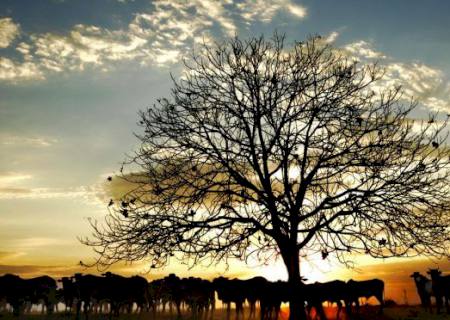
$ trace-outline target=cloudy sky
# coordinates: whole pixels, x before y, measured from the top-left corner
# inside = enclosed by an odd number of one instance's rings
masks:
[[[132,133],[137,130],[137,112],[168,93],[171,87],[170,72],[176,77],[182,70],[180,60],[202,41],[218,40],[235,35],[246,37],[263,34],[269,36],[276,30],[286,34],[288,41],[303,40],[309,35],[320,34],[325,40],[357,57],[362,63],[377,61],[386,68],[386,81],[392,85],[401,84],[407,96],[413,96],[421,102],[413,117],[424,118],[429,111],[450,112],[450,37],[449,0],[383,0],[371,1],[349,0],[342,1],[328,0],[160,0],[1,0],[0,5],[0,273],[13,272],[29,275],[43,273],[58,275],[75,271],[78,260],[88,260],[94,255],[77,241],[77,237],[89,235],[87,217],[100,218],[107,212],[103,189],[106,177],[116,172],[126,153],[132,151],[138,143]],[[406,263],[401,260],[377,261],[365,260],[360,263],[360,270],[369,270],[375,276],[386,278],[393,272],[404,275],[399,283],[390,282],[389,293],[400,300],[403,288],[412,285],[406,275],[414,269],[420,271],[437,264],[445,270],[450,268],[449,262],[422,260]],[[357,271],[346,271],[333,264],[311,261],[306,267],[315,280],[354,276],[358,277]],[[158,271],[163,274],[174,270],[180,273],[214,276],[219,272],[198,268],[190,271],[184,266],[172,265],[168,270]],[[257,271],[273,278],[286,276],[279,263]],[[227,274],[250,275],[256,270],[237,264],[231,266]],[[144,271],[145,265],[119,267],[124,272]],[[158,275],[149,273],[150,279]],[[410,300],[418,299],[411,294]]]

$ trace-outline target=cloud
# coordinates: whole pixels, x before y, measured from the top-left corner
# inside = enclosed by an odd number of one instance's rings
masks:
[[[344,46],[344,49],[349,52],[352,56],[361,58],[366,59],[384,59],[387,57],[381,52],[377,51],[373,49],[373,45],[370,43],[363,40],[361,40],[356,42],[348,44],[349,45]]]
[[[58,140],[54,138],[47,137],[29,136],[22,136],[7,134],[0,134],[0,145],[9,146],[21,146],[44,147],[48,147],[58,142]]]
[[[420,103],[431,111],[445,112],[450,113],[450,81],[444,72],[438,69],[417,61],[407,62],[396,61],[396,60],[375,49],[372,43],[362,40],[346,45],[342,48],[346,54],[363,63],[371,63],[375,61],[385,70],[385,74],[382,80],[372,87],[375,91],[397,86],[401,86],[404,94],[404,99],[417,99]]]
[[[26,238],[17,238],[9,242],[9,246],[14,248],[20,251],[25,251],[25,252],[43,247],[50,247],[54,248],[56,246],[64,246],[73,245],[73,239],[68,240],[68,239],[55,238],[45,237],[28,237]]]
[[[79,266],[73,265],[61,265],[53,266],[31,265],[20,265],[0,264],[0,274],[4,274],[8,273],[17,274],[23,277],[28,278],[38,276],[45,274],[54,277],[59,277],[72,275],[76,272],[81,272],[86,271]]]
[[[327,43],[331,43],[335,42],[335,41],[339,36],[339,32],[335,31],[334,31],[329,34],[329,35],[324,38],[324,41]]]
[[[89,203],[99,204],[103,205],[105,197],[104,194],[104,187],[99,183],[88,186],[83,186],[63,188],[35,187],[30,187],[33,176],[25,173],[8,171],[4,172],[0,172],[0,200],[23,199],[53,199],[57,198],[70,199],[80,199]]]
[[[0,186],[4,187],[4,186],[13,184],[13,185],[23,181],[28,180],[32,178],[32,176],[28,174],[14,172],[10,171],[5,171],[7,172],[0,172]]]
[[[44,79],[43,73],[39,66],[32,62],[26,62],[22,63],[20,62],[16,62],[10,59],[4,57],[0,57],[0,80],[7,80],[15,82],[19,80],[40,79]]]
[[[103,192],[94,186],[78,186],[80,187],[62,188],[45,188],[47,187],[39,188],[13,187],[0,187],[0,200],[21,199],[52,199],[56,198],[61,199],[61,198],[68,199],[75,199],[77,198],[82,199],[88,202],[93,202],[97,204],[99,199],[99,194]]]
[[[409,97],[413,97],[418,100],[432,111],[450,112],[450,82],[442,71],[418,62],[408,63],[393,62],[386,65],[386,82],[390,85],[401,85],[406,96]]]
[[[290,0],[275,0],[271,1],[259,0],[245,0],[237,5],[242,17],[248,22],[257,21],[270,22],[276,14],[278,12],[282,10],[291,14],[296,17],[300,18],[304,18],[306,16],[307,12],[306,8],[300,5],[295,4]]]
[[[24,255],[24,253],[23,252],[9,251],[0,251],[0,261],[8,260],[13,259],[15,259]]]
[[[181,57],[187,53],[202,38],[211,39],[213,32],[217,36],[233,36],[238,32],[238,22],[269,21],[281,10],[297,18],[306,17],[306,9],[290,0],[247,0],[236,2],[229,0],[220,1],[212,0],[159,0],[152,2],[152,10],[137,13],[127,27],[114,30],[93,25],[76,24],[66,34],[42,33],[26,35],[25,40],[17,44],[15,48],[18,57],[0,57],[0,80],[12,82],[35,79],[44,79],[50,73],[82,71],[88,68],[98,68],[104,71],[114,68],[115,64],[124,61],[137,61],[144,66],[166,67],[179,62]],[[14,25],[18,28],[10,18],[6,18],[9,25]],[[10,45],[12,40],[5,40],[5,45]]]
[[[8,17],[4,18],[0,18],[0,48],[5,48],[9,46],[13,41],[20,33],[20,29],[19,25],[14,23],[12,19]]]

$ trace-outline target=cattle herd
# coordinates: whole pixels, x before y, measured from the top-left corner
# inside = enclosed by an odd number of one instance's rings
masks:
[[[360,299],[374,297],[379,301],[381,313],[384,303],[384,281],[377,279],[358,281],[350,280],[346,282],[338,280],[323,283],[301,284],[295,291],[289,290],[286,282],[281,281],[271,282],[262,277],[256,277],[245,280],[218,277],[211,281],[193,277],[180,278],[173,274],[161,279],[149,282],[141,276],[125,277],[108,272],[100,276],[78,273],[71,277],[66,277],[56,280],[48,276],[24,279],[16,275],[8,274],[0,276],[0,312],[11,312],[16,315],[29,312],[34,305],[40,307],[42,312],[52,313],[58,311],[75,314],[78,319],[83,315],[86,319],[93,313],[108,314],[110,318],[123,313],[134,313],[147,312],[155,319],[158,313],[169,312],[178,318],[187,313],[193,318],[204,319],[213,319],[217,296],[227,311],[224,315],[229,319],[233,303],[236,319],[244,319],[243,310],[245,303],[249,308],[249,319],[256,319],[256,306],[259,305],[260,320],[277,319],[282,302],[288,302],[292,294],[303,298],[306,315],[327,320],[323,307],[325,302],[338,305],[336,318],[339,318],[343,305],[348,314],[359,313]],[[448,291],[444,290],[444,285],[435,286],[439,282],[448,281],[448,277],[443,277],[436,270],[431,272],[432,281],[416,272],[412,275],[417,285],[424,306],[428,307],[429,297],[426,292],[441,298],[436,298],[437,303],[443,296],[448,300]],[[58,305],[64,305],[64,310],[58,310]]]
[[[416,285],[417,291],[421,301],[422,306],[427,310],[432,312],[431,298],[434,297],[435,301],[436,308],[436,312],[440,313],[443,302],[445,300],[446,310],[450,315],[449,298],[450,300],[450,275],[442,276],[442,272],[437,269],[430,269],[427,273],[430,275],[431,279],[429,279],[423,275],[418,272],[414,272],[411,276],[414,280]]]

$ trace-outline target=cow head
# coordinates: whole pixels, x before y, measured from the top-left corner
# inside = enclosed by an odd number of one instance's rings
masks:
[[[430,269],[426,272],[433,278],[435,278],[440,277],[440,276],[442,272],[438,269]]]

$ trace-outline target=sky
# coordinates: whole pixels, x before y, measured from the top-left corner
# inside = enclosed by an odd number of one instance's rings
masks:
[[[406,96],[412,96],[420,102],[412,117],[427,118],[428,112],[450,113],[450,37],[449,0],[382,0],[372,1],[350,0],[223,0],[160,0],[1,0],[0,5],[0,273],[12,272],[27,276],[45,273],[58,276],[79,271],[78,261],[91,261],[95,255],[77,239],[90,235],[88,218],[102,219],[108,211],[104,185],[106,177],[118,171],[121,162],[139,143],[132,133],[137,131],[138,111],[153,104],[157,98],[167,96],[172,85],[170,75],[179,76],[183,69],[181,60],[203,41],[222,40],[237,35],[243,38],[262,35],[270,37],[275,31],[286,34],[288,42],[305,40],[310,35],[321,35],[327,42],[346,51],[364,63],[377,62],[386,69],[386,81],[392,85],[402,84]],[[381,261],[364,258],[358,260],[358,269],[348,270],[334,262],[316,260],[306,261],[303,266],[311,281],[368,277],[379,277],[388,281],[387,295],[403,302],[403,289],[407,288],[410,302],[418,301],[409,274],[413,271],[425,272],[427,268],[439,266],[443,271],[450,271],[450,261],[437,261],[423,258],[412,261],[399,259]],[[175,271],[181,275],[196,275],[211,277],[221,274],[244,277],[261,274],[273,279],[286,277],[282,264],[278,261],[267,267],[246,266],[241,262],[232,263],[228,269],[200,267],[192,269],[176,262],[164,270],[152,270],[145,275],[150,279]],[[125,274],[149,271],[145,262],[132,265],[119,265],[113,269]]]

